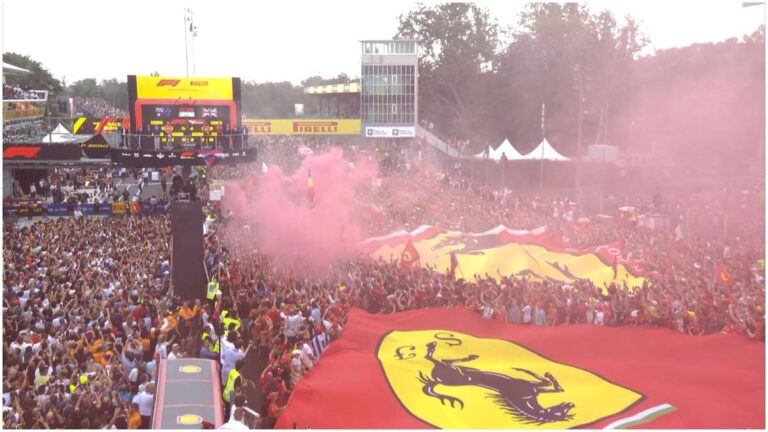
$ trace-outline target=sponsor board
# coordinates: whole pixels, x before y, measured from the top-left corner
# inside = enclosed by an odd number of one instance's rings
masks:
[[[136,76],[137,99],[188,99],[229,100],[233,99],[233,78],[178,78],[142,76]]]
[[[210,150],[159,151],[124,150],[118,149],[111,149],[111,159],[113,163],[129,166],[156,167],[161,167],[177,165],[187,165],[191,166],[204,165],[209,166],[218,163],[235,163],[250,162],[255,160],[257,153],[255,149],[249,149],[234,151],[218,149]]]
[[[365,136],[371,138],[408,138],[416,136],[415,127],[365,127]]]
[[[261,135],[360,135],[360,119],[243,119],[243,126],[247,128],[250,134]]]

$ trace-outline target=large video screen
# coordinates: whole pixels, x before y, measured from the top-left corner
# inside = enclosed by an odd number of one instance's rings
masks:
[[[130,75],[128,81],[131,122],[131,130],[135,133],[148,134],[159,137],[161,143],[181,144],[190,147],[205,143],[218,143],[216,136],[241,131],[240,108],[240,78],[185,78],[136,76]]]
[[[207,143],[217,143],[216,137],[228,133],[232,130],[230,119],[230,107],[226,106],[186,105],[171,106],[163,105],[141,105],[141,119],[149,119],[149,124],[143,127],[141,133],[160,137],[160,143],[175,143],[190,147]]]

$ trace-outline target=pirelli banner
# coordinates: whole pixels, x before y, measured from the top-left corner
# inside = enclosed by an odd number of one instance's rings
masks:
[[[249,133],[253,135],[360,135],[361,127],[361,123],[360,119],[243,119],[243,126],[247,128]]]

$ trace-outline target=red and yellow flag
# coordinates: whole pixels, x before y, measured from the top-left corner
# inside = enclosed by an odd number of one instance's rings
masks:
[[[410,238],[403,251],[401,258],[401,264],[405,266],[409,266],[416,262],[419,262],[420,256],[413,243]]]
[[[318,365],[297,385],[277,423],[277,428],[322,429],[358,428],[403,429],[447,428],[512,429],[623,428],[630,427],[673,429],[690,428],[763,428],[765,424],[765,344],[736,335],[688,336],[671,330],[630,327],[577,326],[539,327],[507,324],[483,318],[464,308],[419,310],[387,315],[372,315],[360,310],[352,310],[343,334],[326,349]]]

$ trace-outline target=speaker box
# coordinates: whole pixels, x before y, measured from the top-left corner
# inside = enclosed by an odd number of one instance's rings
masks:
[[[205,300],[206,286],[207,282],[204,265],[203,221],[204,217],[202,210],[202,201],[194,202],[173,202],[170,207],[172,231],[172,267],[171,271],[173,294],[184,300],[198,299]]]

